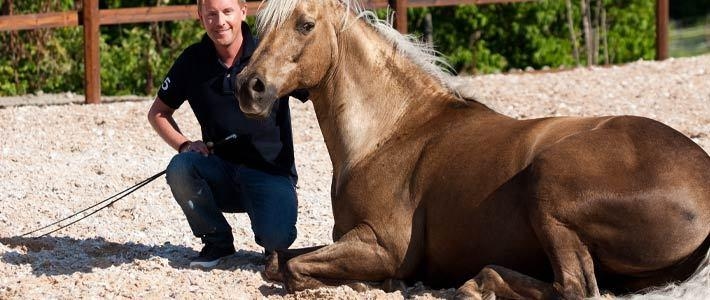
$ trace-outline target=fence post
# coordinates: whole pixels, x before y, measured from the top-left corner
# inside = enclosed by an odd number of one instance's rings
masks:
[[[388,0],[389,5],[393,8],[395,18],[394,22],[393,27],[403,34],[407,34],[407,0]]]
[[[669,0],[656,0],[656,60],[666,60],[669,56],[669,52],[668,47],[669,43],[668,39],[669,23]]]
[[[83,0],[82,14],[81,18],[83,26],[84,36],[84,48],[85,70],[84,74],[85,90],[85,103],[90,104],[95,104],[100,102],[101,91],[100,80],[100,60],[99,56],[100,38],[99,33],[100,19],[98,0]]]

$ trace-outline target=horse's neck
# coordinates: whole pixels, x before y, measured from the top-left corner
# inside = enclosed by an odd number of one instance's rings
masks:
[[[373,152],[405,124],[421,124],[437,113],[444,98],[453,98],[439,82],[413,63],[386,42],[374,31],[361,25],[356,25],[341,33],[338,59],[327,81],[319,87],[312,97],[318,119],[329,151],[336,175],[343,169],[356,164]]]

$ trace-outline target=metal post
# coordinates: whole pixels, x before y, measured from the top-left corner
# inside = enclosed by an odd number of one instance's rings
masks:
[[[98,0],[83,0],[83,6],[81,19],[84,29],[85,87],[85,103],[90,104],[95,104],[100,102],[101,91],[100,80],[100,65],[99,52],[100,38],[99,33],[100,19]]]
[[[668,39],[669,25],[669,0],[657,0],[656,13],[656,60],[666,60],[669,56],[669,52],[668,47],[669,43]]]

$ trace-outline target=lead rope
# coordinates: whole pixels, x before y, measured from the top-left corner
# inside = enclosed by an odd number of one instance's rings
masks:
[[[31,234],[58,224],[62,222],[73,218],[87,211],[113,199],[114,200],[83,216],[67,224],[59,226],[58,228],[43,234],[35,237],[36,238],[51,234],[67,227],[92,215],[106,208],[154,180],[166,173],[166,171],[164,170],[140,182],[135,185],[124,190],[102,201],[77,212],[69,216],[29,232],[23,234],[19,237],[25,237]],[[232,134],[217,142],[216,143],[208,142],[207,145],[210,149],[235,140],[238,138],[237,134]]]
[[[73,218],[81,214],[106,202],[110,201],[110,202],[87,214],[67,224],[59,226],[58,228],[43,234],[35,237],[37,238],[51,234],[67,227],[96,213],[108,207],[159,177],[163,175],[167,171],[162,171],[140,182],[135,185],[124,190],[102,201],[77,212],[69,216],[39,228],[23,234],[19,237],[25,237],[37,232],[58,224],[62,222]]]

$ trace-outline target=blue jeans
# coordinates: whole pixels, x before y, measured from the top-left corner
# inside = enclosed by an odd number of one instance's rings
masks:
[[[246,212],[250,219],[256,242],[268,251],[286,249],[294,242],[297,233],[296,224],[298,202],[294,184],[289,176],[276,175],[228,162],[214,155],[207,156],[194,152],[184,152],[173,157],[167,168],[166,178],[175,199],[182,209],[194,235],[201,238],[204,243],[231,245],[233,241],[232,231],[222,212]]]

